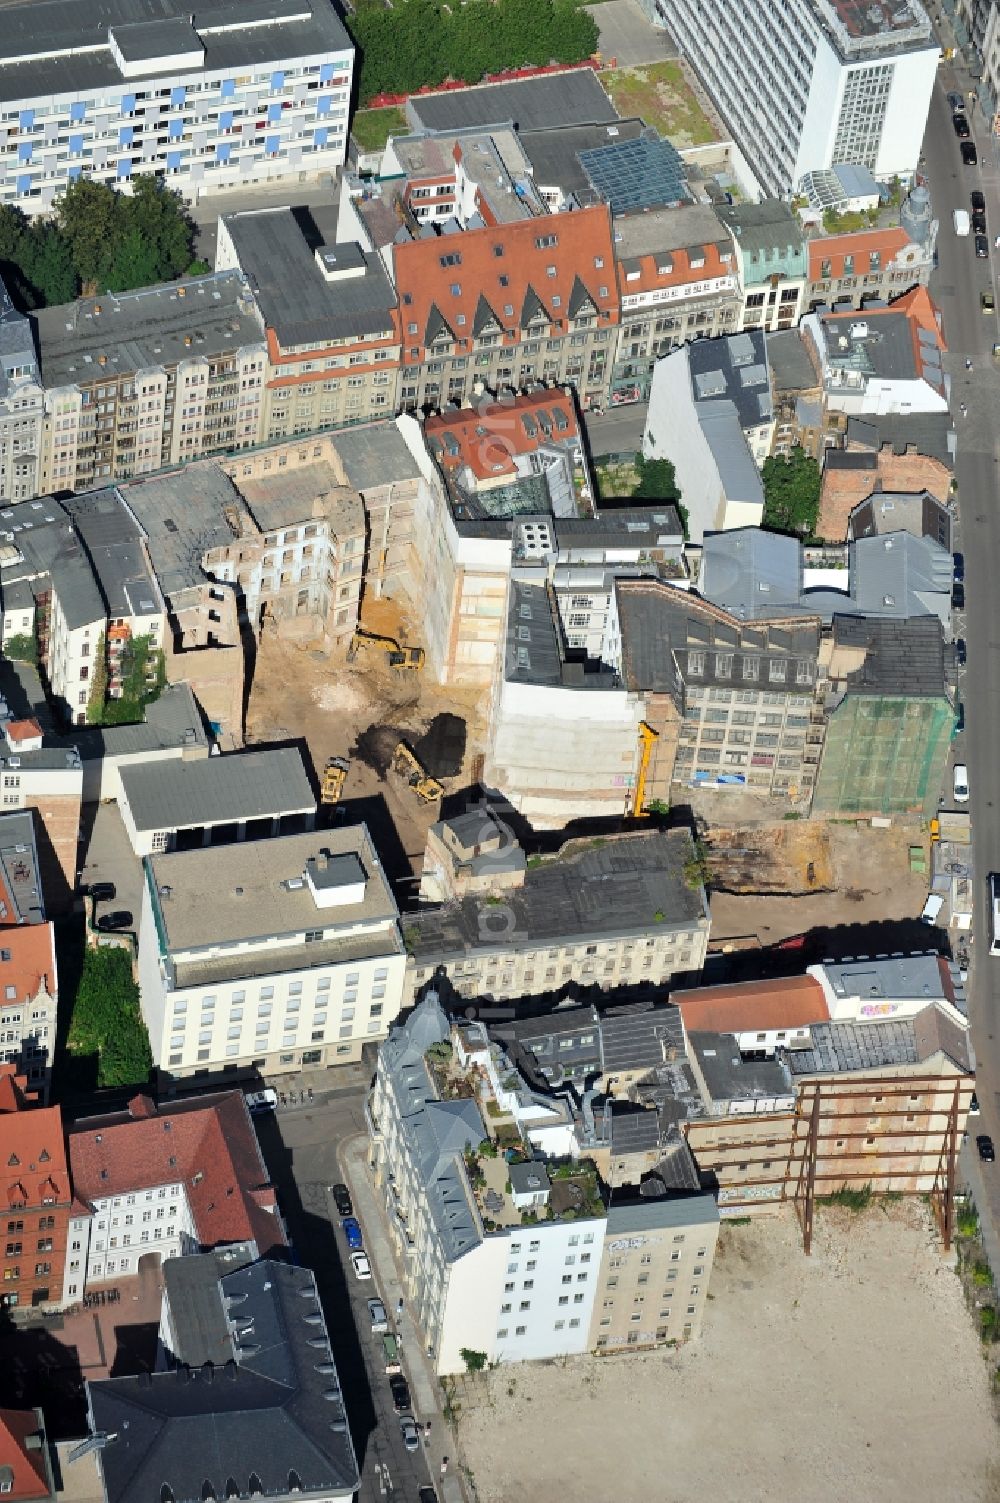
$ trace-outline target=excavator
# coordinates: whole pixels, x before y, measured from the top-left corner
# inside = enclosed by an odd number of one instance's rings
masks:
[[[320,790],[320,802],[324,805],[334,805],[339,802],[349,769],[349,763],[347,759],[340,757],[330,757],[325,765],[322,776]]]
[[[390,770],[425,803],[434,802],[443,795],[443,786],[441,782],[429,775],[412,750],[405,741],[400,741],[394,751],[390,766]]]
[[[347,663],[353,663],[360,649],[367,646],[380,647],[385,652],[387,665],[391,668],[406,671],[420,672],[424,668],[425,655],[423,647],[412,647],[400,643],[397,639],[368,631],[358,627],[355,631],[347,655]]]

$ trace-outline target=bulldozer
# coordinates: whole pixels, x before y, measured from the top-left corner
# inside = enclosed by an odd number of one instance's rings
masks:
[[[405,741],[400,741],[395,749],[390,766],[391,771],[424,802],[429,803],[434,802],[443,795],[443,786],[441,782],[429,775],[412,750]]]
[[[324,805],[334,805],[338,803],[341,797],[349,767],[349,763],[347,759],[340,757],[330,757],[327,762],[322,775],[320,793],[320,802]]]
[[[370,632],[358,627],[355,631],[347,655],[347,663],[353,663],[360,649],[367,646],[381,647],[385,653],[387,665],[391,668],[404,671],[421,672],[424,666],[425,654],[423,647],[415,647],[404,645],[394,638]]]

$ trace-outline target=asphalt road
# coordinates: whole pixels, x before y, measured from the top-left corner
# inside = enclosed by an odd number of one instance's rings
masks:
[[[977,1059],[977,1090],[983,1117],[974,1130],[989,1133],[1000,1144],[1000,960],[990,959],[986,873],[1000,869],[1000,770],[996,751],[1000,743],[1000,620],[994,588],[1000,573],[1000,365],[992,359],[992,343],[1000,338],[996,317],[981,313],[981,292],[996,286],[1000,255],[991,245],[1000,228],[1000,163],[982,115],[969,116],[981,158],[979,168],[963,167],[945,91],[969,86],[967,78],[942,64],[924,141],[925,165],[935,212],[940,221],[938,246],[939,264],[930,288],[942,312],[958,441],[956,472],[960,523],[958,547],[965,555],[967,611],[956,623],[956,635],[965,635],[969,659],[959,690],[966,712],[966,731],[956,740],[955,757],[969,765],[977,898],[970,993],[970,1016]],[[970,207],[969,194],[977,188],[985,192],[991,253],[989,260],[976,259],[972,238],[956,238],[952,225],[952,209]],[[989,1204],[979,1209],[1000,1230],[1000,1165],[983,1164],[981,1180]],[[965,371],[966,356],[974,361],[971,375]],[[968,406],[967,418],[959,411],[962,401]]]
[[[372,1335],[366,1300],[381,1295],[374,1281],[360,1282],[354,1274],[328,1185],[341,1179],[337,1157],[339,1144],[363,1131],[364,1087],[353,1086],[318,1092],[314,1103],[255,1118],[256,1129],[296,1254],[316,1275],[363,1480],[356,1498],[365,1503],[388,1497],[416,1500],[419,1488],[430,1483],[425,1451],[411,1454],[406,1451],[380,1354],[380,1339]]]

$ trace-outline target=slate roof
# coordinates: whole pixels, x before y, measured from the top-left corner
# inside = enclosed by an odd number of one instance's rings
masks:
[[[952,418],[948,412],[901,414],[867,414],[863,417],[848,417],[846,439],[848,445],[862,445],[877,452],[886,444],[890,444],[897,454],[903,454],[909,446],[953,469],[955,458],[955,435]]]
[[[168,1258],[162,1266],[164,1296],[169,1312],[169,1322],[172,1338],[167,1344],[170,1355],[192,1367],[202,1367],[206,1362],[222,1368],[234,1358],[233,1338],[225,1308],[219,1293],[219,1280],[226,1274],[257,1260],[250,1245],[243,1246],[236,1244],[206,1252]]]
[[[6,927],[24,924],[38,924],[44,921],[45,915],[37,847],[31,809],[0,815],[0,940]]]
[[[159,1107],[148,1097],[137,1095],[125,1111],[78,1121],[68,1132],[69,1157],[75,1193],[86,1202],[184,1180],[198,1240],[204,1248],[254,1239],[262,1256],[286,1246],[285,1234],[242,1092],[232,1091],[176,1101]]]
[[[575,125],[618,120],[617,111],[591,68],[579,68],[536,77],[426,95],[411,96],[406,105],[407,116],[416,127],[439,131],[475,128],[511,122],[520,132],[564,125]]]
[[[193,760],[180,759],[122,767],[120,774],[124,796],[137,831],[177,830],[202,825],[213,825],[315,810],[316,800],[298,748],[267,748]]]
[[[581,654],[567,654],[555,599],[548,585],[538,581],[537,570],[529,577],[519,577],[515,572],[511,575],[507,608],[504,668],[506,681],[544,686],[561,686],[597,691],[621,688],[616,677],[605,665],[584,661]]]
[[[65,498],[63,505],[74,526],[86,552],[99,585],[109,617],[146,616],[163,610],[163,601],[156,581],[149,566],[139,527],[114,490],[108,488]]]
[[[844,678],[843,687],[848,693],[915,697],[943,697],[947,690],[944,632],[940,620],[929,616],[898,620],[857,617],[834,616],[832,634],[835,647],[849,647],[865,650],[864,664]]]
[[[205,1498],[310,1496],[350,1499],[360,1480],[338,1376],[312,1271],[289,1264],[263,1261],[227,1274],[218,1284],[218,1298],[233,1329],[233,1359],[220,1368],[192,1366],[183,1361],[177,1370],[87,1383],[94,1431],[111,1437],[98,1454],[107,1503],[124,1503],[169,1497],[176,1503],[205,1503]]]
[[[713,339],[698,339],[686,346],[692,393],[696,405],[722,398],[730,400],[737,410],[741,427],[745,430],[755,428],[771,420],[773,413],[769,369],[764,331],[755,329]]]

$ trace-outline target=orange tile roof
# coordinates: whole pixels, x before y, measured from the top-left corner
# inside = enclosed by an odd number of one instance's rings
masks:
[[[425,433],[444,469],[455,470],[468,466],[478,480],[496,479],[517,474],[515,455],[531,453],[548,442],[562,442],[576,438],[579,432],[572,395],[561,391],[545,391],[519,395],[512,402],[490,402],[477,409],[467,408],[430,417],[425,421]],[[444,445],[445,434],[454,439],[458,453]]]
[[[56,968],[53,927],[50,922],[36,925],[24,925],[4,931],[0,948],[0,1003],[20,1002],[24,1003],[36,997],[42,987],[53,997],[56,993]]]
[[[624,255],[617,266],[618,285],[623,298],[659,289],[685,285],[733,276],[733,258],[724,259],[717,244],[710,243],[696,248],[704,260],[697,267],[691,263],[695,247],[672,249],[668,252],[646,254],[632,258]],[[672,266],[668,272],[659,269],[669,262]]]
[[[733,985],[699,988],[672,994],[671,1000],[680,1006],[685,1032],[737,1033],[755,1031],[790,1030],[829,1020],[829,1011],[821,985],[810,975]]]
[[[9,742],[19,742],[32,739],[42,738],[42,728],[36,719],[28,718],[9,722],[4,731]]]
[[[568,214],[535,217],[449,235],[434,236],[393,245],[394,269],[402,322],[403,360],[407,364],[423,361],[432,344],[436,354],[472,349],[473,340],[486,330],[500,333],[502,347],[516,347],[530,325],[532,337],[551,338],[568,333],[569,323],[588,302],[597,310],[599,328],[617,325],[619,308],[610,212],[603,203]]]
[[[809,278],[813,281],[850,275],[864,275],[870,272],[870,254],[878,252],[882,270],[911,243],[911,238],[900,225],[883,229],[875,228],[844,234],[819,237],[807,241]],[[844,271],[845,256],[854,256],[854,272]],[[830,272],[821,272],[822,263],[828,260],[831,264]]]
[[[30,1437],[38,1436],[42,1429],[39,1415],[33,1410],[0,1409],[0,1474],[8,1468],[11,1474],[9,1486],[3,1486],[2,1492],[13,1501],[48,1498],[53,1495],[47,1471],[44,1444],[29,1450],[27,1443]]]
[[[158,1106],[146,1095],[135,1096],[127,1111],[79,1125],[69,1135],[69,1150],[76,1193],[87,1202],[173,1181],[184,1181],[198,1239],[205,1248],[252,1239],[256,1240],[261,1256],[286,1244],[281,1221],[272,1211],[276,1203],[242,1093],[233,1091]]]
[[[4,1081],[11,1079],[14,1089],[3,1090],[0,1108],[3,1113],[0,1146],[0,1169],[7,1175],[0,1203],[6,1206],[24,1205],[35,1209],[43,1204],[69,1205],[72,1195],[59,1106],[41,1107],[32,1104],[18,1087],[19,1079],[13,1073],[13,1065],[0,1067]],[[9,1103],[13,1093],[14,1105]]]

